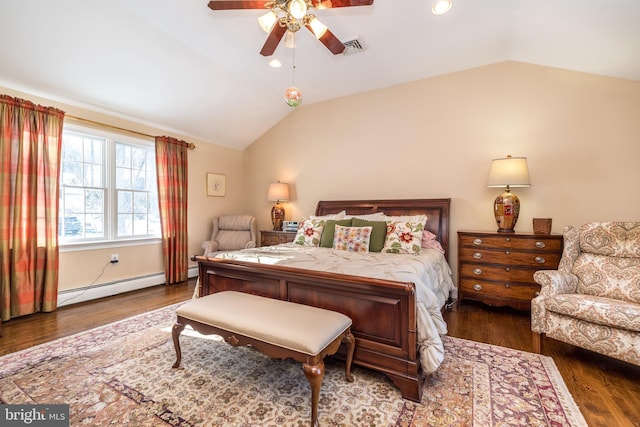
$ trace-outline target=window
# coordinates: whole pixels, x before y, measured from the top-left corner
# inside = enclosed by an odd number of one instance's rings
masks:
[[[149,142],[93,129],[64,124],[60,184],[59,237],[61,244],[103,241],[120,241],[124,240],[161,237],[158,206],[154,144]]]

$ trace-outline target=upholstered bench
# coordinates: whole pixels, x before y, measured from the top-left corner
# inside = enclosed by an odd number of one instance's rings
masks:
[[[336,353],[343,341],[348,347],[346,365],[346,378],[349,383],[353,381],[350,370],[355,344],[355,340],[350,330],[352,322],[350,318],[340,313],[305,305],[258,296],[240,292],[224,291],[193,300],[179,307],[176,312],[177,321],[172,330],[172,336],[177,358],[173,367],[178,368],[181,362],[181,353],[179,337],[186,325],[203,334],[214,334],[220,336],[231,345],[250,345],[269,357],[283,359],[290,358],[302,363],[304,373],[311,387],[311,426],[318,426],[318,406],[320,389],[325,373],[324,357]]]

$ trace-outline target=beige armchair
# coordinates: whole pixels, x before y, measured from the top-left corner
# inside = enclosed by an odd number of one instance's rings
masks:
[[[542,349],[542,335],[634,364],[640,365],[640,222],[594,222],[583,225],[578,229],[569,226],[564,233],[564,252],[557,270],[536,271],[533,279],[542,286],[539,296],[532,300],[531,314],[534,348],[539,353]]]
[[[219,251],[236,250],[256,247],[257,241],[257,228],[255,216],[247,215],[222,215],[213,219],[213,227],[210,239],[202,243],[203,255],[209,255]]]

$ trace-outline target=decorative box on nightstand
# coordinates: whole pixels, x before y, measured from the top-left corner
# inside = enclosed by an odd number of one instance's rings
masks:
[[[273,231],[265,230],[260,230],[261,238],[261,246],[268,246],[292,242],[296,236],[296,232]]]
[[[537,270],[550,269],[557,269],[562,254],[563,244],[563,235],[545,235],[529,233],[506,233],[471,231],[458,231],[458,300],[469,299],[480,301],[486,304],[500,306],[509,306],[521,310],[530,310],[530,301],[540,292],[540,286],[534,282],[533,275]]]

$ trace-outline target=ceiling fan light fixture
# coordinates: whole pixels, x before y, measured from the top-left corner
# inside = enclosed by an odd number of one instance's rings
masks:
[[[309,26],[310,26],[313,33],[317,39],[320,39],[326,32],[328,28],[322,23],[314,16],[310,14]]]
[[[258,20],[259,24],[261,27],[266,33],[270,33],[278,19],[278,16],[272,11],[270,11],[265,14],[259,17]]]
[[[307,12],[308,8],[305,0],[291,0],[288,5],[287,9],[289,14],[293,17],[299,20],[303,18]]]
[[[451,9],[452,5],[452,0],[434,0],[434,2],[432,8],[432,13],[435,15],[441,15],[446,13]]]
[[[296,47],[295,38],[295,32],[291,31],[292,30],[287,30],[284,37],[284,41],[285,47],[293,49]]]

